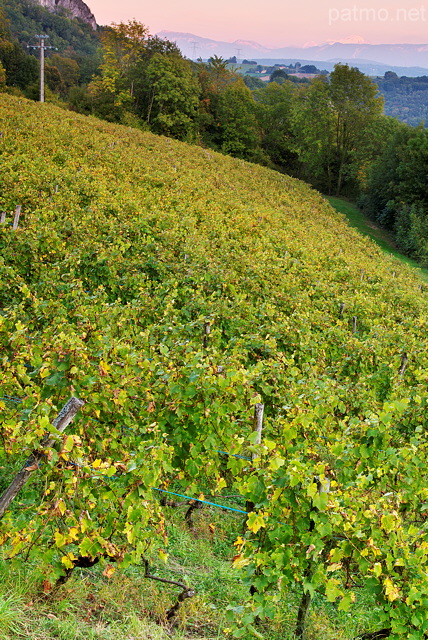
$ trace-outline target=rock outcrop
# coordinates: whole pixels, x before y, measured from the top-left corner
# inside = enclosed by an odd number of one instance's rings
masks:
[[[53,12],[58,11],[58,9],[65,9],[68,14],[73,18],[78,18],[87,23],[96,31],[97,26],[95,17],[88,6],[81,0],[37,0],[38,3]]]

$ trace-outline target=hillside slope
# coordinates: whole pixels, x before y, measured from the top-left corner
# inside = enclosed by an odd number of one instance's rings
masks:
[[[425,556],[409,551],[426,535],[413,525],[428,497],[425,449],[427,349],[426,342],[427,295],[419,278],[349,227],[319,194],[300,182],[264,168],[171,140],[0,94],[0,209],[7,212],[6,224],[0,225],[0,315],[2,443],[0,458],[10,472],[24,451],[38,446],[48,420],[73,393],[87,402],[60,454],[51,456],[44,472],[45,500],[28,522],[36,484],[20,503],[1,538],[17,558],[31,542],[26,559],[40,564],[44,584],[52,584],[78,556],[112,558],[124,568],[166,546],[163,515],[153,497],[153,487],[220,500],[225,490],[254,504],[237,560],[260,595],[234,618],[239,627],[260,616],[274,617],[281,606],[262,594],[305,582],[333,602],[341,598],[346,609],[357,597],[350,593],[349,566],[385,606],[383,624],[388,624],[393,600],[406,634],[427,614],[422,598],[408,614],[405,602],[411,589],[426,589]],[[254,445],[252,415],[254,403],[266,405],[262,448]],[[333,481],[331,494],[318,494],[314,477]],[[18,231],[11,230],[11,213],[17,204],[23,206]],[[396,521],[399,540],[391,538],[391,518]],[[104,489],[108,477],[114,476],[114,490]]]
[[[81,68],[85,82],[89,82],[93,74],[97,72],[97,67],[100,62],[99,50],[100,46],[99,35],[94,31],[96,27],[95,20],[89,10],[87,16],[89,23],[67,17],[67,13],[56,4],[56,10],[52,12],[45,5],[55,5],[48,0],[44,3],[40,3],[36,0],[23,1],[15,0],[2,0],[2,7],[8,20],[8,26],[13,37],[28,51],[27,46],[37,44],[36,34],[45,34],[49,36],[48,45],[54,47],[60,55],[76,60]],[[59,4],[70,5],[74,3],[68,1]],[[46,55],[48,56],[54,52],[47,50]],[[33,49],[34,54],[38,53]]]

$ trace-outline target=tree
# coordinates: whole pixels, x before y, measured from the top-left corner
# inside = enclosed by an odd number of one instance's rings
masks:
[[[304,67],[300,67],[299,71],[302,73],[319,73],[319,71],[314,64],[306,64],[302,66]]]
[[[79,79],[79,68],[78,64],[75,60],[60,55],[56,53],[52,57],[47,60],[47,67],[54,68],[57,70],[60,78],[60,85],[59,90],[65,97],[71,87],[78,85]]]
[[[421,126],[415,129],[412,129],[405,152],[402,156],[398,168],[398,176],[399,180],[398,195],[401,200],[411,203],[421,203],[428,211],[428,187],[427,183],[428,165],[428,131]]]
[[[322,77],[318,77],[308,86],[301,86],[293,103],[293,126],[296,143],[296,149],[301,165],[301,177],[305,179],[327,193],[332,193],[335,173],[334,163],[335,159],[334,152],[334,115],[329,94],[329,88],[327,80]]]
[[[157,36],[153,36],[149,35],[146,41],[144,53],[133,67],[130,73],[130,77],[132,81],[133,91],[134,107],[137,114],[142,120],[147,121],[148,110],[152,97],[151,81],[146,74],[151,61],[156,54],[164,56],[170,56],[183,59],[181,53],[175,44],[167,40],[161,39]]]
[[[220,150],[233,156],[255,161],[260,160],[260,134],[255,112],[255,102],[251,93],[242,80],[225,88],[219,97],[217,114],[218,118],[217,124],[219,137],[218,138]]]
[[[195,131],[195,121],[197,113],[199,90],[197,81],[192,71],[190,63],[179,56],[167,55],[156,53],[152,58],[147,68],[146,76],[150,86],[150,99],[147,109],[147,122],[155,132],[175,137],[179,139],[190,139]]]
[[[3,66],[0,61],[0,91],[2,91],[6,84],[6,72]]]
[[[5,10],[1,7],[0,8],[0,39],[10,39],[11,35],[10,29],[10,25],[9,21],[6,16]]]
[[[270,76],[269,82],[276,82],[280,84],[284,82],[289,79],[289,75],[282,69],[276,69]]]
[[[260,89],[266,86],[264,81],[262,79],[255,77],[251,75],[245,75],[244,78],[245,85],[251,90]]]
[[[120,121],[126,111],[133,108],[134,81],[133,70],[144,57],[148,35],[148,28],[134,19],[126,23],[113,23],[112,27],[106,30],[101,37],[103,48],[103,60],[100,67],[101,77],[93,81],[90,86],[90,90],[96,105],[95,109],[98,114],[109,119]]]
[[[362,206],[369,216],[379,224],[393,231],[395,226],[396,216],[396,207],[395,203],[400,197],[399,191],[400,187],[399,167],[408,154],[408,147],[410,138],[415,135],[415,130],[393,119],[388,119],[389,131],[385,136],[385,147],[369,170],[361,201]]]
[[[184,60],[175,44],[150,35],[146,26],[134,20],[127,23],[114,24],[102,35],[103,59],[100,69],[101,75],[90,84],[89,89],[94,101],[94,111],[100,116],[110,120],[125,121],[136,116],[155,125],[153,114],[154,89],[151,83],[155,78],[157,84],[156,91],[159,95],[160,88],[159,84],[160,80],[154,68],[160,65],[159,58],[148,75],[148,69],[152,60],[157,56],[173,56],[176,62],[169,64],[175,68],[185,83],[182,71],[184,66],[179,67],[178,59]],[[156,120],[156,124],[164,133],[169,130],[171,136],[175,125],[170,120],[167,126],[165,121],[162,126]],[[170,73],[169,81],[174,83],[178,91],[177,83]],[[165,98],[164,89],[160,92]],[[162,102],[164,110],[166,102]],[[161,119],[165,117],[165,110]]]
[[[330,76],[329,91],[335,115],[335,134],[336,158],[338,170],[336,192],[340,194],[349,166],[352,161],[351,155],[353,150],[359,145],[363,145],[365,141],[365,132],[367,128],[383,111],[383,98],[377,96],[378,90],[371,80],[356,68],[351,68],[347,65],[337,64]]]
[[[366,149],[370,157],[371,151],[367,133],[383,112],[383,99],[379,97],[376,85],[356,68],[351,68],[347,65],[337,64],[329,79],[322,77],[316,78],[307,89],[303,89],[297,104],[295,119],[297,129],[296,136],[300,133],[301,141],[299,152],[303,160],[321,188],[340,194],[346,184],[350,188],[354,188],[359,169],[356,158],[360,164],[365,162]]]
[[[292,118],[293,108],[293,101],[297,92],[296,85],[290,82],[283,83],[271,82],[254,92],[256,104],[256,112],[259,125],[261,129],[261,146],[274,165],[282,170],[291,172],[297,167],[297,155],[295,151],[295,144]]]
[[[6,74],[6,81],[8,86],[24,89],[30,84],[36,81],[39,73],[39,66],[37,60],[32,56],[26,54],[18,43],[9,41],[5,39],[0,39],[0,62],[4,67]]]
[[[208,64],[210,68],[214,70],[218,73],[218,72],[223,73],[221,72],[227,71],[228,63],[229,62],[221,57],[222,56],[212,55],[208,60]]]
[[[300,68],[300,72],[310,74],[316,74],[320,73],[320,72],[315,65],[305,65]]]
[[[5,77],[5,82],[8,86],[23,89],[36,80],[38,75],[38,65],[36,59],[24,52],[21,46],[13,38],[10,28],[10,24],[3,9],[0,6],[0,66],[4,69],[3,74]]]
[[[384,75],[384,79],[387,80],[396,80],[398,79],[398,75],[395,72],[391,71],[386,71]]]
[[[219,131],[218,114],[220,95],[227,87],[237,82],[240,78],[236,71],[228,69],[228,62],[219,56],[214,55],[209,59],[208,63],[198,63],[196,70],[197,76],[201,91],[199,110],[199,130],[201,138],[204,144],[217,148],[221,148],[221,135]]]
[[[45,80],[46,84],[53,93],[60,94],[64,94],[65,89],[63,81],[60,73],[57,67],[53,65],[47,64],[45,66]]]
[[[426,183],[426,177],[428,170],[428,131],[422,127],[413,128],[389,118],[391,129],[390,134],[386,141],[385,147],[377,161],[373,163],[368,173],[367,183],[361,200],[363,207],[376,222],[393,231],[397,243],[404,252],[413,256],[423,264],[428,264],[428,191]]]

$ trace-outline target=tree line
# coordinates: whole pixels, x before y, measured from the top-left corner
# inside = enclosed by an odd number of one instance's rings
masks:
[[[46,68],[47,98],[72,110],[199,145],[284,172],[308,182],[324,193],[348,196],[357,201],[376,222],[392,231],[400,248],[424,264],[428,264],[428,231],[427,212],[428,194],[425,179],[428,163],[428,134],[423,127],[413,128],[384,115],[384,101],[373,81],[357,69],[338,63],[330,76],[320,75],[309,83],[298,84],[284,78],[250,90],[241,74],[220,57],[214,56],[207,62],[193,62],[183,57],[176,44],[151,35],[147,27],[135,20],[100,29],[96,35],[85,32],[81,24],[61,16],[51,16],[64,31],[68,23],[83,29],[85,37],[80,45],[88,50],[86,54],[70,46],[60,48],[47,59]],[[4,14],[0,22],[0,83],[6,91],[23,93],[26,97],[37,99],[38,63],[35,57],[27,53],[13,37],[12,30]],[[49,14],[42,7],[28,7],[28,13]],[[58,37],[54,28],[53,41]]]
[[[380,91],[385,99],[385,114],[396,117],[401,121],[413,126],[417,126],[423,121],[427,122],[428,112],[428,76],[411,77],[403,76],[399,77],[394,71],[387,71],[382,78],[377,78],[376,81]]]

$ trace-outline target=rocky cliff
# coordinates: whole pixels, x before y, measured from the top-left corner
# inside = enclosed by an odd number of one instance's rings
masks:
[[[95,17],[88,6],[81,0],[37,0],[38,3],[53,12],[59,9],[65,9],[71,17],[78,18],[87,23],[95,30],[97,26]]]

